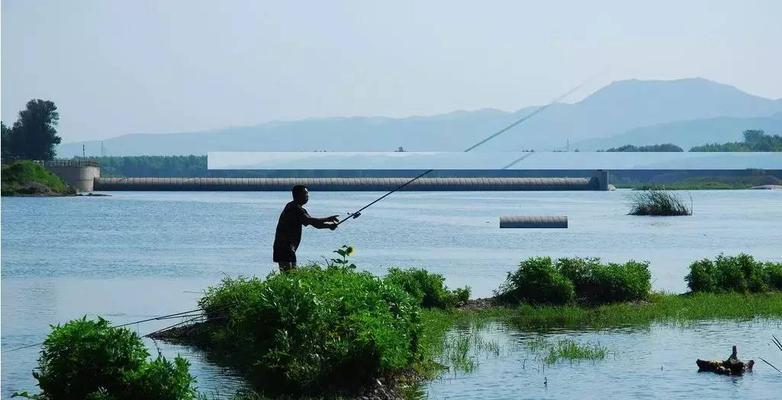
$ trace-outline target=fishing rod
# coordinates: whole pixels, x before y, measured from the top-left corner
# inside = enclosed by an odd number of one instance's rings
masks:
[[[165,315],[157,316],[112,326],[114,328],[118,328],[147,322],[178,318],[184,318],[198,316],[203,316],[203,309],[197,309],[179,312]],[[1,351],[4,353],[13,352],[42,345],[45,342],[39,342],[31,344],[9,349]]]
[[[517,120],[466,149],[462,152],[469,152],[526,121],[555,104],[587,84],[592,78],[582,83],[556,98],[547,104],[534,110],[525,116]],[[356,211],[347,215],[347,217],[336,223],[336,227],[349,220],[358,218],[361,214],[361,212],[392,194],[398,191],[430,173],[435,169],[429,169],[393,189],[371,202],[362,207]],[[503,169],[509,168],[530,155],[525,155],[520,158],[505,166]]]

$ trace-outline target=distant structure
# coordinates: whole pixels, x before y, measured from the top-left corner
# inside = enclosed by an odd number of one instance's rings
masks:
[[[51,160],[43,162],[43,166],[62,179],[68,184],[80,192],[92,192],[94,189],[94,184],[96,180],[100,179],[100,168],[97,162],[89,160]]]

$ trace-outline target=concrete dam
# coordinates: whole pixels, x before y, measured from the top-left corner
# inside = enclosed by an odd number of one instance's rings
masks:
[[[304,185],[315,191],[387,191],[392,190],[409,181],[419,171],[359,171],[355,170],[309,171],[273,171],[276,176],[268,177],[100,177],[100,165],[93,161],[77,160],[57,160],[44,162],[45,166],[80,192],[105,191],[288,191],[295,185]],[[609,190],[609,171],[572,170],[566,171],[551,170],[507,171],[466,171],[436,171],[428,177],[420,178],[400,190],[407,191],[594,191]],[[297,174],[305,176],[284,176],[287,174]],[[369,174],[375,176],[355,176]]]
[[[295,185],[304,185],[313,191],[388,191],[396,188],[411,179],[406,177],[310,177],[288,178],[229,178],[207,177],[184,178],[148,177],[122,178],[101,178],[95,178],[93,188],[98,191],[288,191]],[[421,178],[400,190],[406,191],[591,191],[608,190],[608,173],[603,170],[591,177],[443,177]]]

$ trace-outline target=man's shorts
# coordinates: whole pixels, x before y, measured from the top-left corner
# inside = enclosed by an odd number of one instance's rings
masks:
[[[273,246],[273,262],[285,262],[296,263],[296,257],[295,250],[290,246]]]

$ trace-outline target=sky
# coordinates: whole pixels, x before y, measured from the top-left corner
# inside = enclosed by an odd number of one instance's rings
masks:
[[[1,76],[2,120],[10,125],[30,98],[52,99],[60,110],[59,132],[64,142],[106,138],[131,133],[159,133],[197,131],[258,124],[267,121],[342,116],[380,116],[401,117],[486,108],[509,110],[548,102],[590,78],[588,85],[564,101],[572,102],[613,81],[625,79],[670,79],[701,77],[732,85],[763,98],[782,98],[782,1],[659,0],[652,2],[612,1],[349,1],[49,0],[2,0]]]

